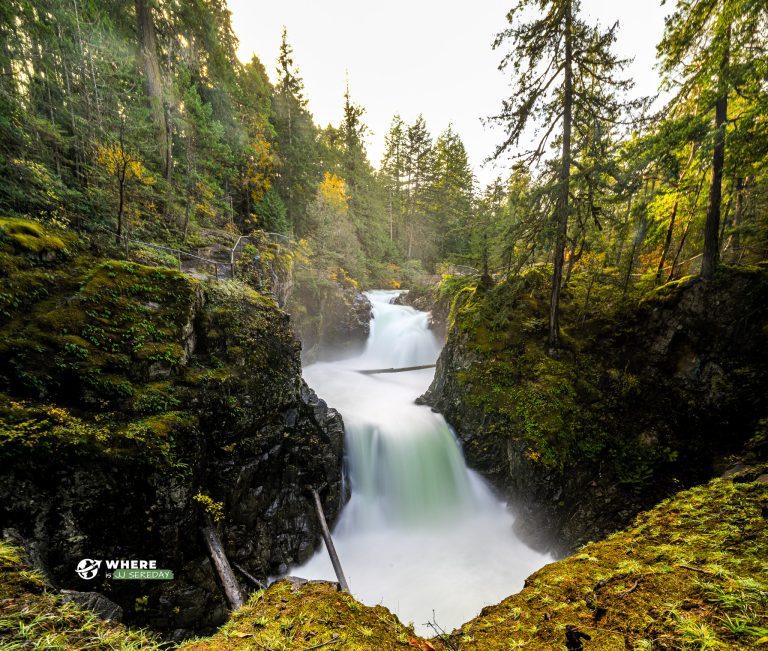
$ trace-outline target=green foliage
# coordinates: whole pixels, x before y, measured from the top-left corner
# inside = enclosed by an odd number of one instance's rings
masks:
[[[0,540],[0,571],[2,575],[0,582],[0,647],[10,650],[31,648],[62,649],[93,649],[97,651],[156,651],[167,647],[154,635],[143,630],[131,630],[112,622],[105,621],[93,612],[82,610],[73,603],[65,603],[61,597],[48,589],[42,575],[31,569],[18,548],[4,540]]]
[[[204,511],[210,516],[214,523],[219,523],[223,521],[224,517],[224,506],[222,502],[215,501],[210,496],[199,493],[193,496],[193,498],[196,502],[200,504]]]

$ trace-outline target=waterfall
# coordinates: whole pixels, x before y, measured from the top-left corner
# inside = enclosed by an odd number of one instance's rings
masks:
[[[425,625],[434,612],[438,624],[448,631],[476,615],[483,606],[496,602],[521,589],[525,577],[552,559],[525,546],[512,532],[513,519],[503,503],[499,502],[481,477],[466,467],[458,442],[443,417],[413,401],[427,389],[433,374],[433,369],[392,374],[362,375],[356,370],[434,364],[441,346],[428,327],[428,314],[409,307],[390,304],[398,291],[374,291],[367,294],[373,305],[374,318],[366,348],[360,356],[342,361],[315,364],[303,370],[309,384],[343,415],[346,432],[346,460],[352,494],[334,529],[334,540],[353,595],[368,605],[384,604],[405,622],[413,622],[418,632],[430,633]],[[335,580],[328,554],[323,548],[306,564],[291,571],[306,578]]]

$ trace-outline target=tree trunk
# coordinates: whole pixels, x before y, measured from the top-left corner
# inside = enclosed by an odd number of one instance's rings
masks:
[[[739,253],[740,243],[740,236],[739,229],[742,223],[744,208],[744,195],[746,184],[744,177],[739,177],[736,181],[736,195],[734,213],[732,224],[733,228],[732,242],[731,240],[733,254],[732,259],[736,260]]]
[[[661,282],[664,264],[665,260],[670,248],[672,240],[679,203],[679,197],[676,196],[668,227],[664,245],[658,266],[655,281],[657,285]]]
[[[169,138],[166,111],[164,105],[164,93],[160,67],[158,57],[156,32],[151,12],[151,8],[146,0],[135,0],[135,7],[140,56],[146,78],[146,87],[156,131],[160,159],[163,163],[165,177],[169,179],[172,162],[172,155]]]
[[[727,75],[729,63],[730,37],[730,26],[725,34],[727,40],[720,68],[718,84],[719,95],[715,105],[715,142],[712,163],[712,171],[705,227],[704,242],[704,251],[702,261],[701,274],[702,278],[711,278],[714,274],[719,261],[719,234],[721,211],[723,167],[724,167],[726,130],[728,103],[728,88]]]
[[[245,603],[240,586],[227,559],[219,536],[209,516],[205,516],[206,523],[201,531],[213,566],[231,610],[239,610]]]
[[[321,532],[335,572],[339,584],[342,591],[349,593],[350,591],[347,583],[337,554],[332,539],[323,510],[321,501],[318,492],[313,489],[312,492],[317,515],[321,526]]]
[[[565,19],[565,60],[563,130],[562,167],[560,175],[560,196],[557,208],[556,221],[556,237],[554,255],[554,268],[550,306],[549,329],[549,343],[552,348],[557,348],[559,344],[559,305],[562,286],[565,246],[569,214],[570,169],[571,161],[571,137],[573,98],[573,89],[572,66],[573,61],[572,44],[572,9],[571,0],[566,2]]]
[[[123,169],[119,173],[118,177],[119,193],[119,200],[117,220],[117,224],[116,243],[120,243],[122,235],[123,218],[124,210],[124,196],[126,172],[126,164],[123,164]]]

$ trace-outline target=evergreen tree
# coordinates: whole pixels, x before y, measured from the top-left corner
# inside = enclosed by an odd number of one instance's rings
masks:
[[[427,128],[424,118],[420,115],[414,123],[406,129],[406,154],[405,161],[406,193],[405,214],[406,258],[419,257],[423,260],[433,257],[433,244],[426,238],[427,222],[430,206],[430,198],[434,167],[434,150],[431,136]]]
[[[714,113],[711,173],[704,237],[704,250],[701,269],[702,276],[708,278],[713,275],[719,261],[723,173],[725,164],[729,98],[734,90],[748,89],[759,94],[759,77],[765,72],[765,65],[754,65],[761,58],[765,62],[764,40],[768,17],[768,8],[760,0],[683,0],[677,3],[676,11],[667,19],[664,37],[658,48],[666,84],[679,88],[672,108],[677,107],[690,98],[697,97],[700,111]]]
[[[402,232],[404,221],[405,199],[407,136],[407,127],[399,115],[394,115],[390,129],[385,137],[385,149],[380,165],[380,178],[385,193],[389,238],[390,242],[395,242],[402,238]]]
[[[536,162],[543,158],[553,135],[559,129],[558,181],[553,187],[557,194],[554,241],[554,264],[549,321],[549,342],[554,349],[559,345],[559,305],[564,276],[565,249],[571,212],[571,183],[575,144],[573,140],[574,125],[592,129],[596,123],[610,121],[620,111],[615,92],[629,89],[630,83],[614,77],[626,64],[611,52],[617,25],[603,32],[579,19],[580,2],[576,0],[520,0],[506,16],[511,26],[497,36],[494,47],[510,42],[511,48],[502,61],[501,69],[512,66],[515,80],[515,92],[503,105],[502,110],[494,119],[506,126],[506,138],[495,150],[495,158],[517,146],[530,123],[535,121],[542,130],[533,147],[524,151],[521,156],[525,161]],[[525,22],[521,15],[532,8],[542,16]]]
[[[317,134],[303,92],[303,83],[295,66],[292,49],[287,39],[287,32],[284,28],[278,62],[278,77],[274,99],[274,122],[280,159],[276,177],[276,187],[285,204],[289,219],[297,236],[302,237],[308,233],[307,209],[315,194],[315,188],[320,174],[317,144]]]
[[[435,154],[431,198],[433,203],[432,214],[433,225],[438,242],[440,259],[445,260],[451,258],[461,261],[466,260],[470,253],[470,236],[472,223],[474,177],[463,142],[453,129],[451,124],[446,131],[439,136],[435,144]]]

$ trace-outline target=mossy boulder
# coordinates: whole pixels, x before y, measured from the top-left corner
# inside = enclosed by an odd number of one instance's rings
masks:
[[[228,555],[248,572],[264,579],[310,557],[319,541],[319,530],[306,489],[324,487],[324,506],[330,519],[340,510],[343,443],[342,419],[308,388],[301,378],[299,345],[290,328],[288,316],[269,298],[239,282],[202,283],[176,271],[96,257],[80,241],[72,241],[67,258],[41,259],[7,248],[0,250],[0,298],[8,297],[0,316],[0,528],[12,529],[35,550],[53,582],[63,587],[104,592],[123,607],[126,619],[180,635],[210,629],[223,621],[227,613],[198,534],[203,510],[194,496],[203,495],[222,506],[221,533]],[[73,570],[80,558],[156,559],[159,566],[174,570],[178,579],[168,584],[145,586],[135,581],[79,580]]]
[[[370,607],[362,605],[350,595],[339,591],[337,584],[322,582],[307,582],[284,580],[272,585],[268,590],[254,595],[246,606],[233,615],[227,624],[214,637],[185,644],[180,648],[186,651],[243,651],[256,648],[281,649],[305,649],[322,646],[352,651],[391,651],[418,648],[428,648],[410,627],[406,627],[388,610],[381,606]]]

